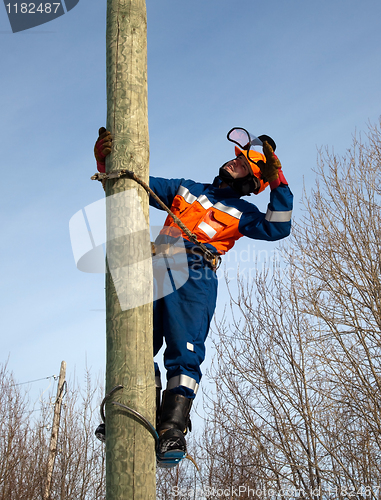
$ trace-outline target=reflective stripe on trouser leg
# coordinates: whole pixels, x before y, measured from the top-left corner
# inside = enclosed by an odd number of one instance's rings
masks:
[[[155,387],[161,389],[162,389],[161,379],[160,376],[155,376]]]
[[[158,389],[162,389],[161,376],[160,370],[158,365],[155,361],[154,365],[155,373],[155,387]]]
[[[192,390],[196,396],[198,389],[199,385],[196,381],[196,380],[186,375],[182,374],[181,375],[175,376],[168,380],[167,385],[167,390],[170,390],[180,386],[186,387]]]

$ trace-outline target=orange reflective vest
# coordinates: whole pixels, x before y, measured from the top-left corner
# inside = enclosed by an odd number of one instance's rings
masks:
[[[197,197],[191,194],[187,188],[180,186],[171,206],[171,210],[188,228],[194,234],[201,243],[210,243],[221,254],[226,253],[243,234],[239,232],[238,227],[242,212],[233,207],[227,206],[219,202],[213,204],[204,194]],[[169,214],[160,233],[172,236],[179,236],[180,231],[183,238],[188,239],[184,232],[179,229]]]
[[[237,240],[243,236],[255,239],[273,241],[281,239],[289,235],[291,226],[291,217],[293,196],[287,185],[283,184],[270,192],[270,201],[266,213],[262,213],[257,206],[243,199],[230,187],[219,189],[220,179],[216,178],[213,184],[205,184],[183,179],[166,179],[150,177],[150,187],[172,211],[202,243],[211,245],[220,254],[224,254],[231,248]],[[169,215],[159,236],[161,243],[167,236],[188,238],[178,227]],[[152,197],[149,204],[156,207],[160,208]]]

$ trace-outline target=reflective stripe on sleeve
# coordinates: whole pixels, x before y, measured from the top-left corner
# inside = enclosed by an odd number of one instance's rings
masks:
[[[167,384],[167,390],[170,390],[175,388],[179,386],[183,386],[193,390],[194,394],[196,394],[199,386],[199,384],[197,384],[196,380],[186,375],[183,374],[170,378]]]
[[[292,214],[292,210],[290,211],[272,211],[269,209],[267,209],[267,212],[265,216],[265,219],[270,222],[289,222],[291,219]]]
[[[207,210],[208,209],[212,207],[213,205],[207,197],[208,196],[202,195],[200,195],[197,199],[197,200],[203,208]]]
[[[191,194],[188,189],[183,186],[180,186],[177,192],[177,196],[178,195],[184,198],[184,199],[187,203],[192,204],[195,200],[196,202],[197,197]]]

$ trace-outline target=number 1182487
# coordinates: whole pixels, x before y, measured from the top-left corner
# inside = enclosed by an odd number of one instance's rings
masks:
[[[5,5],[7,9],[9,14],[13,13],[18,14],[51,14],[51,13],[55,14],[61,5],[60,1],[59,3],[41,3],[37,4],[33,3],[15,3],[13,4],[9,3]]]

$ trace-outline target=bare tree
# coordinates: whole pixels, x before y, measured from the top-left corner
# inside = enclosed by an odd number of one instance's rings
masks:
[[[339,417],[340,433],[333,431],[337,445],[343,451],[340,460],[341,475],[357,491],[360,485],[370,487],[380,485],[380,440],[381,424],[380,415],[381,367],[381,308],[380,255],[381,213],[380,184],[381,176],[381,134],[379,126],[371,126],[369,130],[366,144],[354,136],[352,148],[342,160],[326,151],[321,157],[317,171],[320,181],[306,202],[306,220],[296,229],[295,240],[298,256],[293,262],[296,268],[304,279],[304,293],[300,297],[303,311],[314,325],[313,338],[317,358],[322,368],[320,377],[330,381],[330,399]]]
[[[52,486],[52,499],[79,500],[100,500],[104,498],[105,492],[105,448],[95,437],[94,430],[99,420],[99,384],[93,384],[89,372],[86,376],[85,390],[81,390],[77,387],[71,388],[69,383],[65,409],[62,416],[58,447],[60,452],[57,457]]]
[[[16,384],[12,376],[5,365],[0,367],[0,500],[42,500],[45,483],[49,445],[49,432],[52,419],[52,407],[53,395],[31,408],[28,398],[28,393]],[[62,412],[58,446],[58,452],[52,481],[51,500],[104,500],[105,480],[105,447],[95,438],[94,429],[99,420],[98,413],[100,396],[98,384],[93,384],[89,374],[87,374],[85,390],[81,390],[78,383],[69,383]]]
[[[18,498],[27,498],[31,490],[34,491],[36,487],[35,480],[35,475],[32,470],[31,480],[29,484],[25,477],[25,472],[30,471],[29,438],[29,421],[28,402],[25,394],[16,384],[6,365],[0,366],[0,498],[3,500],[10,500]]]

